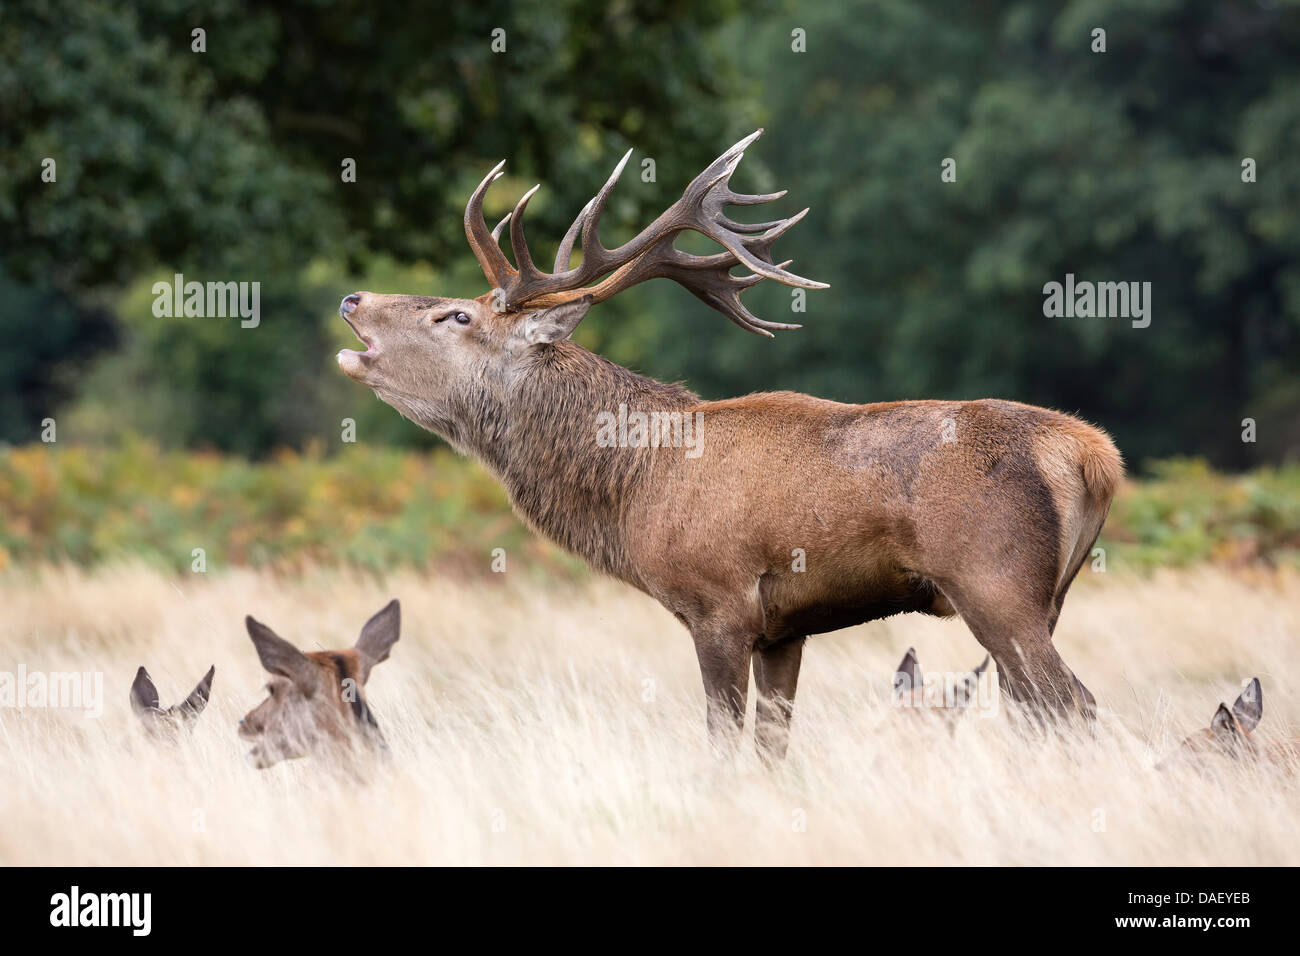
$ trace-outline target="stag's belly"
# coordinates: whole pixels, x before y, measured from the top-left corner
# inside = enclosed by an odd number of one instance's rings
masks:
[[[794,637],[825,633],[906,612],[918,612],[940,616],[951,616],[955,611],[942,593],[927,579],[899,568],[874,567],[857,574],[845,573],[830,579],[815,577],[798,578],[798,571],[778,576],[764,575],[759,584],[759,595],[763,610],[763,634],[759,644],[776,643]]]

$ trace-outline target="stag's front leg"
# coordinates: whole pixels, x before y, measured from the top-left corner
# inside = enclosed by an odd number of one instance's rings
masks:
[[[707,702],[707,725],[711,743],[721,755],[730,756],[735,753],[743,728],[748,689],[749,661],[753,640],[751,635],[710,628],[693,628],[692,632],[700,665]]]

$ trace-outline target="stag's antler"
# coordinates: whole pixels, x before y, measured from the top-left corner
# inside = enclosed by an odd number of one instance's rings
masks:
[[[632,152],[625,153],[604,185],[581,211],[561,241],[552,273],[541,272],[534,264],[523,231],[523,213],[539,186],[534,186],[490,233],[481,209],[486,190],[500,176],[504,161],[493,169],[472,194],[466,208],[465,223],[468,240],[494,290],[497,309],[510,312],[554,306],[589,295],[598,303],[637,283],[660,277],[672,279],[746,330],[771,337],[772,330],[799,329],[796,324],[770,322],[753,316],[740,301],[740,293],[768,278],[796,288],[821,289],[829,286],[786,271],[792,260],[774,264],[770,246],[808,213],[808,208],[786,219],[750,224],[735,222],[722,213],[726,205],[756,205],[784,197],[785,191],[768,194],[741,194],[731,191],[728,180],[743,157],[745,148],[762,134],[760,129],[728,149],[690,183],[682,197],[632,240],[614,249],[606,249],[597,235],[599,217]],[[720,243],[727,251],[707,256],[685,254],[672,246],[677,234],[692,229]],[[497,243],[507,223],[516,264],[512,266]],[[583,261],[571,269],[570,257],[580,234]],[[750,275],[734,276],[730,270],[738,264],[750,269]]]

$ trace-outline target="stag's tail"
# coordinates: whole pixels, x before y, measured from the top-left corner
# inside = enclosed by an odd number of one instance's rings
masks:
[[[1072,417],[1062,415],[1054,419],[1039,441],[1037,458],[1041,469],[1051,488],[1059,519],[1061,538],[1056,602],[1058,611],[1066,590],[1087,559],[1098,537],[1124,473],[1122,457],[1107,432]]]
[[[1105,431],[1096,427],[1079,423],[1080,427],[1072,436],[1077,446],[1080,466],[1085,486],[1090,496],[1095,502],[1104,503],[1107,509],[1124,475],[1124,468],[1122,458],[1112,439]]]

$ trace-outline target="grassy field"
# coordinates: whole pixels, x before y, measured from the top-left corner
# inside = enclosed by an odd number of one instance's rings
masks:
[[[378,577],[353,570],[237,570],[177,575],[143,565],[105,565],[89,571],[65,564],[0,573],[2,669],[103,672],[104,714],[89,720],[80,711],[0,708],[0,864],[649,863],[826,864],[1300,864],[1300,783],[1280,775],[1219,767],[1208,773],[1155,771],[1153,765],[1255,674],[1264,685],[1263,737],[1294,733],[1300,725],[1300,579],[1294,571],[1195,569],[1147,575],[1085,572],[1066,604],[1055,643],[1102,704],[1095,735],[1077,739],[1027,737],[1002,715],[967,714],[951,734],[937,717],[896,710],[888,692],[893,669],[910,644],[928,671],[966,671],[983,655],[962,623],[907,616],[813,639],[806,655],[790,756],[777,770],[764,769],[752,752],[752,703],[744,750],[736,761],[718,761],[705,746],[702,691],[688,635],[658,605],[620,585],[600,580],[546,586],[516,571],[467,581],[413,569]],[[264,678],[241,623],[251,612],[306,650],[350,646],[364,620],[394,595],[403,601],[403,637],[369,682],[368,697],[392,747],[392,759],[360,780],[307,760],[258,771],[246,765],[234,725],[260,698]],[[167,705],[185,695],[211,663],[217,668],[213,699],[190,737],[171,747],[146,739],[127,704],[128,685],[141,662],[148,666]]]

